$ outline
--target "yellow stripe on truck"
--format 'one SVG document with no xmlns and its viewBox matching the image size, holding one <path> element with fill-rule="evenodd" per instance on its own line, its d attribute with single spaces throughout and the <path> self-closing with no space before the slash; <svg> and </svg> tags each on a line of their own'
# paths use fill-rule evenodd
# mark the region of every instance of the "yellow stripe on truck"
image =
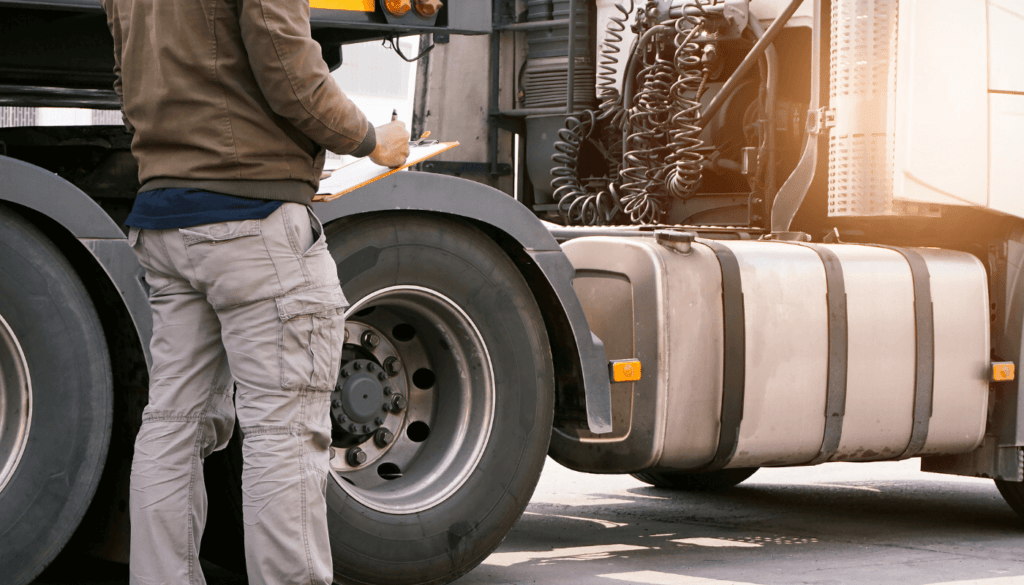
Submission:
<svg viewBox="0 0 1024 585">
<path fill-rule="evenodd" d="M 310 0 L 310 8 L 316 8 L 338 10 L 352 11 L 373 12 L 375 8 L 375 0 Z"/>
</svg>

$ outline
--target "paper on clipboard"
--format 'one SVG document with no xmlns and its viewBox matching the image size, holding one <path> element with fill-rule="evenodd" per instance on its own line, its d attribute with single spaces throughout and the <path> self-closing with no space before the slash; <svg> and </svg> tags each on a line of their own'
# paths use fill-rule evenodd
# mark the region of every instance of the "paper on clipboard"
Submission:
<svg viewBox="0 0 1024 585">
<path fill-rule="evenodd" d="M 330 177 L 321 180 L 318 193 L 313 200 L 319 202 L 331 201 L 348 193 L 394 173 L 400 171 L 459 145 L 459 142 L 440 142 L 422 145 L 410 145 L 410 153 L 404 166 L 394 169 L 377 165 L 367 157 L 361 158 L 335 170 Z"/>
</svg>

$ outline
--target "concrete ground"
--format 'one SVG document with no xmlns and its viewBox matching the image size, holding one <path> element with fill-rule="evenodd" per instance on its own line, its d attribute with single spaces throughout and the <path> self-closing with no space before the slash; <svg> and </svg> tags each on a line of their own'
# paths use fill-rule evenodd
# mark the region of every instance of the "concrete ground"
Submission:
<svg viewBox="0 0 1024 585">
<path fill-rule="evenodd" d="M 575 473 L 549 460 L 526 514 L 497 551 L 460 581 L 457 585 L 532 584 L 585 585 L 866 584 L 932 585 L 977 583 L 981 585 L 1024 584 L 1024 526 L 1004 502 L 991 481 L 921 473 L 917 460 L 894 463 L 832 464 L 811 468 L 761 470 L 740 486 L 722 494 L 698 495 L 653 488 L 628 476 L 597 476 Z M 94 583 L 125 584 L 124 566 L 99 565 L 79 567 L 74 577 L 50 570 L 36 584 Z M 213 566 L 205 567 L 210 585 L 234 585 L 243 581 Z"/>
</svg>

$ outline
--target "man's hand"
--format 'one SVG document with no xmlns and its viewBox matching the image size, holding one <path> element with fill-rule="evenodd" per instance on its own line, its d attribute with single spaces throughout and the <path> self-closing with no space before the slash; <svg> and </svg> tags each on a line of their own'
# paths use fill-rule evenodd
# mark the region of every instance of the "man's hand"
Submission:
<svg viewBox="0 0 1024 585">
<path fill-rule="evenodd" d="M 377 143 L 375 149 L 370 153 L 369 158 L 378 165 L 396 168 L 404 164 L 409 154 L 409 142 L 410 136 L 403 122 L 399 121 L 392 122 L 375 128 Z"/>
</svg>

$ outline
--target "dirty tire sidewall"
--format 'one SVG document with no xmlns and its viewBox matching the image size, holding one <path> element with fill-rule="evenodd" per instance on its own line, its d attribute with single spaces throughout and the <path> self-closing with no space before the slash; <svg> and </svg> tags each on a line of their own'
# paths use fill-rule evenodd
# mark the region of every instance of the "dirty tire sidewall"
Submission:
<svg viewBox="0 0 1024 585">
<path fill-rule="evenodd" d="M 31 424 L 25 451 L 9 483 L 0 494 L 0 564 L 3 583 L 22 584 L 30 582 L 64 547 L 83 517 L 99 483 L 108 446 L 112 421 L 112 384 L 109 357 L 99 318 L 79 277 L 57 248 L 35 227 L 7 207 L 0 207 L 0 312 L 18 339 L 27 362 L 32 384 Z"/>
<path fill-rule="evenodd" d="M 464 485 L 448 499 L 425 511 L 406 515 L 381 513 L 352 500 L 332 479 L 328 483 L 327 504 L 337 583 L 416 585 L 450 582 L 476 566 L 497 547 L 525 509 L 542 470 L 550 437 L 554 400 L 554 380 L 549 343 L 540 310 L 527 283 L 504 251 L 481 231 L 465 223 L 428 215 L 394 213 L 381 216 L 345 220 L 328 227 L 329 242 L 347 298 L 353 303 L 376 290 L 395 285 L 417 285 L 440 292 L 458 304 L 474 322 L 483 337 L 492 360 L 496 387 L 493 428 L 482 458 Z"/>
</svg>

